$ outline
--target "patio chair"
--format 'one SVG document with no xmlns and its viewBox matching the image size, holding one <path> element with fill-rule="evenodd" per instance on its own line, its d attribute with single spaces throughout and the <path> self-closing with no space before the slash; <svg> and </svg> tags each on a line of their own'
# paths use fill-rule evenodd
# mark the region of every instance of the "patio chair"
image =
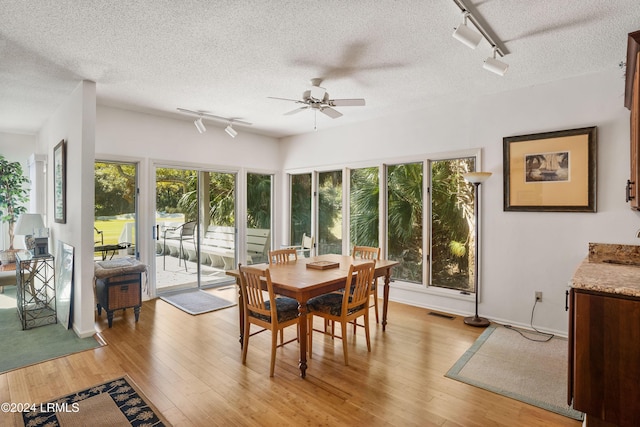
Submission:
<svg viewBox="0 0 640 427">
<path fill-rule="evenodd" d="M 166 256 L 167 248 L 166 243 L 167 237 L 167 233 L 172 233 L 177 234 L 178 237 L 169 237 L 169 239 L 179 239 L 179 250 L 178 252 L 179 266 L 185 253 L 184 246 L 184 241 L 190 239 L 195 247 L 195 239 L 196 221 L 189 221 L 177 227 L 166 228 L 163 233 L 163 269 L 166 269 Z M 185 259 L 185 271 L 187 271 L 187 263 Z"/>
<path fill-rule="evenodd" d="M 299 245 L 289 246 L 286 248 L 292 248 L 297 250 L 299 257 L 311 257 L 311 252 L 314 246 L 314 236 L 307 236 L 305 232 L 302 237 L 301 244 Z"/>
</svg>

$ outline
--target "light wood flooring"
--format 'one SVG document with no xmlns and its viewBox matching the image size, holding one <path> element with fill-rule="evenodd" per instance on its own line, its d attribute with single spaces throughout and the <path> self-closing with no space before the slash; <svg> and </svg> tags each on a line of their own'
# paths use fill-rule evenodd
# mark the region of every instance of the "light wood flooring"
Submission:
<svg viewBox="0 0 640 427">
<path fill-rule="evenodd" d="M 108 328 L 105 312 L 96 319 L 96 327 L 106 342 L 106 346 L 16 370 L 0 375 L 0 402 L 17 402 L 38 403 L 127 374 L 174 426 L 280 426 L 297 425 L 320 426 L 561 426 L 580 427 L 580 422 L 447 378 L 443 375 L 473 343 L 483 330 L 465 326 L 459 316 L 452 320 L 430 315 L 428 310 L 390 302 L 388 323 L 386 332 L 372 320 L 372 353 L 367 352 L 363 329 L 359 328 L 356 336 L 349 330 L 349 367 L 343 365 L 342 342 L 319 334 L 314 337 L 313 359 L 309 360 L 306 379 L 299 378 L 298 347 L 295 342 L 277 350 L 275 377 L 269 379 L 270 332 L 255 335 L 250 341 L 247 364 L 243 366 L 238 338 L 238 308 L 234 307 L 197 316 L 191 316 L 156 298 L 143 304 L 139 322 L 134 322 L 133 310 L 116 312 L 112 329 Z M 235 286 L 209 291 L 218 296 L 237 300 Z M 13 426 L 13 414 L 0 413 L 0 426 Z M 294 328 L 289 328 L 288 335 L 295 336 Z"/>
</svg>

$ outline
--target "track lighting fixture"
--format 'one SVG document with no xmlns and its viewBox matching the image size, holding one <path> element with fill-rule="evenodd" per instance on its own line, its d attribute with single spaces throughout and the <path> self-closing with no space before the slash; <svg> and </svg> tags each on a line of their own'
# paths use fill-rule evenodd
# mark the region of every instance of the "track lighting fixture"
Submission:
<svg viewBox="0 0 640 427">
<path fill-rule="evenodd" d="M 203 133 L 206 132 L 206 128 L 203 123 L 202 118 L 203 117 L 199 117 L 198 119 L 194 121 L 194 123 L 199 133 Z"/>
<path fill-rule="evenodd" d="M 194 122 L 195 125 L 199 133 L 203 133 L 207 131 L 203 123 L 203 118 L 210 120 L 216 120 L 214 121 L 224 122 L 228 124 L 224 131 L 234 139 L 239 133 L 233 128 L 233 124 L 239 124 L 243 126 L 250 126 L 253 124 L 239 119 L 233 118 L 227 118 L 219 116 L 214 115 L 202 110 L 193 110 L 181 108 L 176 108 L 180 112 L 198 117 Z"/>
<path fill-rule="evenodd" d="M 493 55 L 487 58 L 484 62 L 483 68 L 488 70 L 501 76 L 505 74 L 509 66 L 496 58 L 496 54 L 502 57 L 509 53 L 504 46 L 495 36 L 489 27 L 481 24 L 484 20 L 474 16 L 474 11 L 468 9 L 463 0 L 452 0 L 459 7 L 463 14 L 463 23 L 458 26 L 453 33 L 453 37 L 470 47 L 475 48 L 484 37 L 493 50 Z M 466 25 L 467 19 L 471 22 L 478 32 L 472 30 Z"/>
<path fill-rule="evenodd" d="M 234 130 L 231 123 L 225 128 L 225 132 L 233 138 L 235 138 L 237 135 L 238 134 L 236 130 Z"/>
<path fill-rule="evenodd" d="M 463 13 L 463 21 L 454 31 L 452 36 L 459 41 L 474 50 L 479 44 L 482 39 L 482 35 L 471 29 L 467 25 L 467 17 L 469 16 L 469 12 L 465 11 Z"/>
<path fill-rule="evenodd" d="M 483 68 L 501 76 L 505 76 L 504 75 L 508 69 L 509 65 L 497 59 L 496 58 L 496 49 L 494 45 L 493 50 L 493 56 L 487 58 L 484 62 Z"/>
</svg>

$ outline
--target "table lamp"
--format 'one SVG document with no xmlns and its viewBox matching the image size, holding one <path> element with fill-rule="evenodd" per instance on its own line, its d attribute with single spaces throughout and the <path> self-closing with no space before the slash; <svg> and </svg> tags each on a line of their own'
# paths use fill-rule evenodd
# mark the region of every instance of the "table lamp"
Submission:
<svg viewBox="0 0 640 427">
<path fill-rule="evenodd" d="M 48 256 L 48 243 L 49 229 L 45 227 L 41 214 L 25 213 L 20 215 L 16 224 L 15 230 L 15 234 L 25 236 L 25 248 L 34 256 Z"/>
</svg>

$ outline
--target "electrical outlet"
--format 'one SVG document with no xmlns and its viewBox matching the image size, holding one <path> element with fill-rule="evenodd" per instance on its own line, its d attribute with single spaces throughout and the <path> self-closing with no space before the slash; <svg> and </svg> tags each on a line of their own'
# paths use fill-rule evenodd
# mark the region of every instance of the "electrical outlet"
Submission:
<svg viewBox="0 0 640 427">
<path fill-rule="evenodd" d="M 535 294 L 535 300 L 538 302 L 542 302 L 542 291 L 536 291 Z"/>
</svg>

